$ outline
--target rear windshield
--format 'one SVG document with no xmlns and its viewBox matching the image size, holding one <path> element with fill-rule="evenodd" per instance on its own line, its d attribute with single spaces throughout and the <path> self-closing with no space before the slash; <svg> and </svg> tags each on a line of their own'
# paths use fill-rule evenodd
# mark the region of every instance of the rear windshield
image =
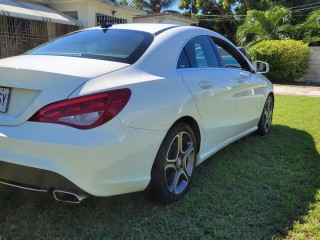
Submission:
<svg viewBox="0 0 320 240">
<path fill-rule="evenodd" d="M 109 29 L 95 29 L 93 30 L 88 30 L 72 33 L 45 44 L 26 53 L 28 55 L 47 55 L 62 56 L 86 58 L 105 60 L 132 64 L 140 58 L 153 41 L 153 35 L 145 32 L 129 30 Z"/>
</svg>

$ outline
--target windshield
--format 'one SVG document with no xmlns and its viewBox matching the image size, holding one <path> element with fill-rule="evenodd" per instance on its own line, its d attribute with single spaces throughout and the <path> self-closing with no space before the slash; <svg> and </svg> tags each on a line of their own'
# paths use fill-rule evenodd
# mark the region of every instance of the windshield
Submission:
<svg viewBox="0 0 320 240">
<path fill-rule="evenodd" d="M 28 55 L 48 55 L 61 56 L 76 57 L 98 59 L 132 64 L 140 58 L 153 41 L 153 35 L 145 32 L 129 30 L 109 29 L 94 29 L 92 30 L 88 30 L 72 33 L 45 44 L 26 53 Z"/>
</svg>

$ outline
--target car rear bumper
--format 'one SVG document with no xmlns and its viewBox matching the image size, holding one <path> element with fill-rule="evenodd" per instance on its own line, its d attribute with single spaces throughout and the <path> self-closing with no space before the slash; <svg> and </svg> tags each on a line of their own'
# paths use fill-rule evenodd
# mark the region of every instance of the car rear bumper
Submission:
<svg viewBox="0 0 320 240">
<path fill-rule="evenodd" d="M 165 132 L 129 128 L 116 118 L 106 124 L 97 128 L 89 130 L 80 130 L 61 125 L 53 124 L 27 122 L 19 126 L 0 126 L 0 182 L 32 189 L 51 190 L 62 188 L 84 192 L 96 196 L 108 196 L 131 192 L 140 191 L 146 188 L 150 180 L 150 174 L 153 162 L 161 142 L 165 136 Z"/>
<path fill-rule="evenodd" d="M 46 170 L 23 166 L 15 164 L 0 161 L 0 183 L 3 184 L 23 189 L 41 192 L 45 192 L 52 191 L 56 189 L 68 189 L 79 192 L 83 191 L 77 186 L 64 177 L 56 173 Z"/>
</svg>

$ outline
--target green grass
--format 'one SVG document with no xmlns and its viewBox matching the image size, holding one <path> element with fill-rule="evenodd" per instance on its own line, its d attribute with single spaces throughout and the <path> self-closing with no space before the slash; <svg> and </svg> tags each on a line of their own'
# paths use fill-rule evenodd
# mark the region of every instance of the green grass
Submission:
<svg viewBox="0 0 320 240">
<path fill-rule="evenodd" d="M 262 137 L 252 134 L 222 150 L 198 167 L 192 187 L 184 199 L 171 205 L 163 205 L 151 202 L 141 193 L 137 193 L 107 198 L 90 198 L 80 205 L 72 205 L 56 202 L 50 195 L 1 187 L 0 192 L 0 240 L 13 239 L 221 239 L 320 239 L 320 98 L 277 96 L 273 129 L 267 136 Z"/>
</svg>

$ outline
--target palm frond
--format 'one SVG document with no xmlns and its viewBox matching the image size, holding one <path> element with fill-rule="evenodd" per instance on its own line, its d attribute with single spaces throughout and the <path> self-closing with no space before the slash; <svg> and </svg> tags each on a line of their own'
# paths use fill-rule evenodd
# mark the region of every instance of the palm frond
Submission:
<svg viewBox="0 0 320 240">
<path fill-rule="evenodd" d="M 280 39 L 286 39 L 290 38 L 290 34 L 289 34 L 291 26 L 289 20 L 291 16 L 290 11 L 286 8 L 279 6 L 274 6 L 266 12 L 255 10 L 251 10 L 247 12 L 247 16 L 244 23 L 238 28 L 237 33 L 237 39 L 240 45 L 251 44 L 251 45 L 263 40 Z"/>
</svg>

